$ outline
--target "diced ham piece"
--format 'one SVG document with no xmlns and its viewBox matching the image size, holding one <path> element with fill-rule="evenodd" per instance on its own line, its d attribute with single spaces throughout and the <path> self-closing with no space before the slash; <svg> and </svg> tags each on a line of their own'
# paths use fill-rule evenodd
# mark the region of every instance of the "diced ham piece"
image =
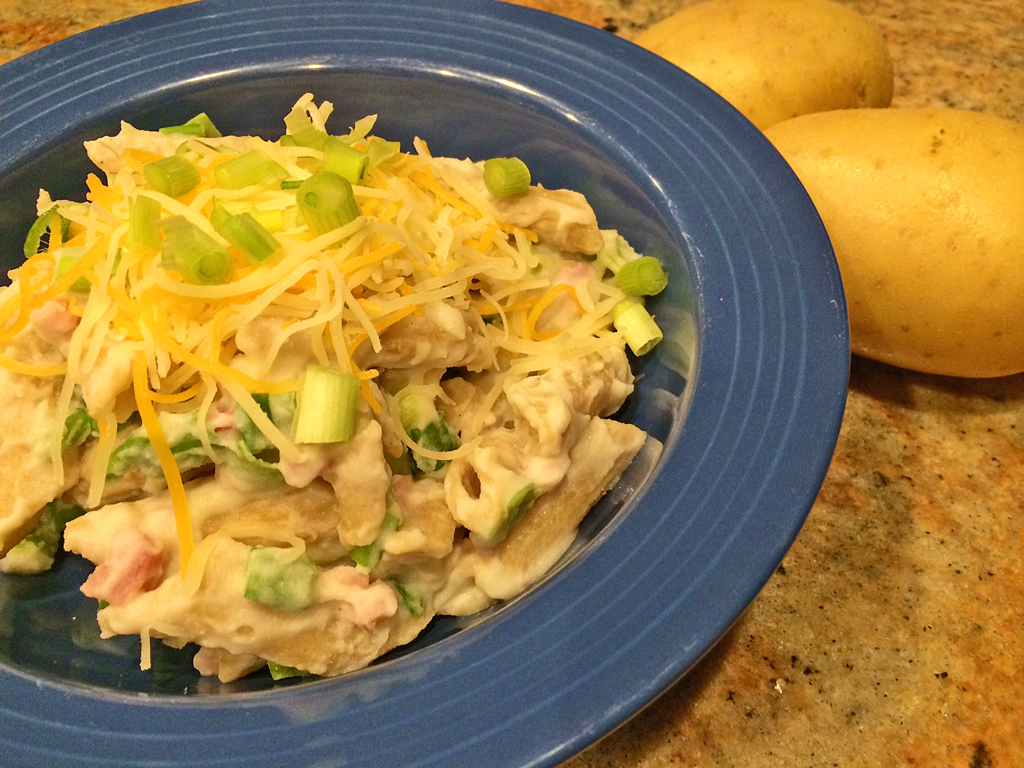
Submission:
<svg viewBox="0 0 1024 768">
<path fill-rule="evenodd" d="M 211 406 L 207 418 L 207 427 L 218 435 L 226 442 L 241 439 L 241 433 L 236 427 L 234 407 L 230 403 L 219 401 Z"/>
<path fill-rule="evenodd" d="M 198 651 L 193 658 L 193 666 L 202 676 L 214 676 L 218 674 L 220 663 L 220 655 L 217 650 L 202 646 Z"/>
<path fill-rule="evenodd" d="M 50 300 L 32 312 L 30 319 L 33 327 L 41 338 L 51 342 L 68 338 L 78 326 L 79 318 L 70 312 L 66 304 L 56 300 Z"/>
<path fill-rule="evenodd" d="M 379 622 L 394 615 L 398 608 L 398 599 L 394 589 L 384 582 L 378 581 L 371 583 L 367 575 L 350 566 L 339 566 L 324 572 L 320 586 L 321 598 L 340 601 L 342 614 L 346 619 L 359 626 L 370 627 Z"/>
<path fill-rule="evenodd" d="M 413 492 L 414 482 L 411 476 L 407 475 L 395 475 L 392 479 L 392 486 L 395 496 L 396 501 L 400 507 L 406 508 L 411 505 L 410 496 Z"/>
<path fill-rule="evenodd" d="M 165 559 L 162 547 L 136 528 L 126 528 L 115 535 L 110 544 L 112 554 L 97 567 L 81 587 L 81 592 L 87 596 L 104 601 L 111 605 L 123 605 L 139 594 L 156 588 L 162 580 Z"/>
</svg>

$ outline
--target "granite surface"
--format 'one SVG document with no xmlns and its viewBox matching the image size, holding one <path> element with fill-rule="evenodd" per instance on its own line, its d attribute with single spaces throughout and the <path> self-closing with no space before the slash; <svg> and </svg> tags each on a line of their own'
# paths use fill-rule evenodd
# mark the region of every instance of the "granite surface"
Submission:
<svg viewBox="0 0 1024 768">
<path fill-rule="evenodd" d="M 1024 526 L 1024 375 L 990 380 L 953 379 L 908 372 L 855 357 L 842 432 L 825 483 L 805 525 L 780 568 L 738 623 L 696 668 L 632 721 L 565 764 L 564 768 L 691 766 L 784 767 L 948 766 L 956 768 L 1013 768 L 1024 765 Z M 952 106 L 980 111 L 1024 122 L 1024 1 L 1010 0 L 846 0 L 882 30 L 893 57 L 896 75 L 894 107 Z M 0 62 L 84 29 L 137 13 L 178 4 L 177 0 L 67 0 L 60 4 L 5 0 L 0 5 Z M 692 0 L 515 0 L 630 37 L 649 24 L 689 4 Z"/>
</svg>

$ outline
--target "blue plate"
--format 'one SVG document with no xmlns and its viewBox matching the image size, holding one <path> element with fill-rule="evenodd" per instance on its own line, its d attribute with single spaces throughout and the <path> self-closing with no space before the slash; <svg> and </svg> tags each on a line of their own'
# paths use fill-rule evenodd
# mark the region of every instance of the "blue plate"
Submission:
<svg viewBox="0 0 1024 768">
<path fill-rule="evenodd" d="M 574 187 L 590 198 L 602 223 L 667 264 L 672 284 L 651 306 L 667 338 L 641 365 L 639 385 L 623 413 L 666 445 L 660 460 L 638 464 L 585 521 L 576 545 L 550 576 L 523 596 L 471 619 L 437 621 L 420 640 L 365 670 L 332 680 L 274 683 L 262 674 L 225 686 L 196 677 L 186 652 L 156 649 L 153 673 L 138 671 L 138 640 L 99 641 L 92 604 L 76 591 L 88 569 L 78 558 L 64 557 L 52 573 L 39 577 L 0 576 L 0 756 L 9 765 L 285 766 L 550 765 L 567 758 L 630 717 L 694 665 L 752 601 L 793 541 L 820 487 L 834 447 L 845 401 L 849 346 L 840 276 L 825 232 L 802 186 L 761 134 L 723 101 L 677 68 L 610 34 L 547 14 L 496 2 L 211 0 L 142 16 L 81 34 L 0 67 L 0 263 L 15 267 L 40 185 L 58 196 L 82 200 L 89 166 L 80 142 L 117 131 L 120 118 L 147 129 L 181 122 L 205 110 L 224 131 L 280 136 L 285 111 L 306 90 L 337 105 L 332 127 L 341 132 L 364 114 L 379 113 L 377 134 L 408 142 L 421 135 L 436 154 L 463 156 L 519 155 L 546 187 Z"/>
</svg>

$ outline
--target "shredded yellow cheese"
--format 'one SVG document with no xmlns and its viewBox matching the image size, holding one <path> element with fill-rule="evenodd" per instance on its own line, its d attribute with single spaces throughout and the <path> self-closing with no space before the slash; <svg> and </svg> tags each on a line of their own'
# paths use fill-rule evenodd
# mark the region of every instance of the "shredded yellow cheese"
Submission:
<svg viewBox="0 0 1024 768">
<path fill-rule="evenodd" d="M 152 393 L 148 384 L 148 367 L 145 355 L 140 352 L 135 356 L 132 367 L 133 382 L 137 408 L 168 485 L 168 490 L 172 501 L 179 547 L 180 568 L 184 576 L 193 551 L 194 541 L 191 518 L 187 497 L 175 458 L 166 440 L 151 399 Z"/>
<path fill-rule="evenodd" d="M 97 426 L 99 435 L 89 475 L 89 490 L 87 503 L 90 508 L 95 508 L 100 504 L 104 490 L 109 457 L 115 446 L 117 435 L 117 425 L 115 416 L 111 411 L 100 415 L 97 419 Z"/>
<path fill-rule="evenodd" d="M 5 354 L 0 353 L 0 365 L 13 372 L 25 375 L 43 377 L 64 375 L 67 371 L 67 363 L 45 364 L 39 364 L 27 363 L 13 358 Z"/>
</svg>

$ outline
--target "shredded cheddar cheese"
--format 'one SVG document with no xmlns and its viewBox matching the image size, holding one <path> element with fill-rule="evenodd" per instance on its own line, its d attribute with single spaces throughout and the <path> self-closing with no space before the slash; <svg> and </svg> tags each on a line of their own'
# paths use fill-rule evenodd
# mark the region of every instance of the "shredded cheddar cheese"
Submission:
<svg viewBox="0 0 1024 768">
<path fill-rule="evenodd" d="M 175 459 L 156 414 L 147 380 L 148 370 L 145 355 L 140 352 L 135 357 L 132 366 L 132 375 L 137 408 L 165 477 L 172 502 L 178 540 L 181 571 L 184 577 L 194 548 L 194 537 L 188 501 L 180 473 Z"/>
</svg>

